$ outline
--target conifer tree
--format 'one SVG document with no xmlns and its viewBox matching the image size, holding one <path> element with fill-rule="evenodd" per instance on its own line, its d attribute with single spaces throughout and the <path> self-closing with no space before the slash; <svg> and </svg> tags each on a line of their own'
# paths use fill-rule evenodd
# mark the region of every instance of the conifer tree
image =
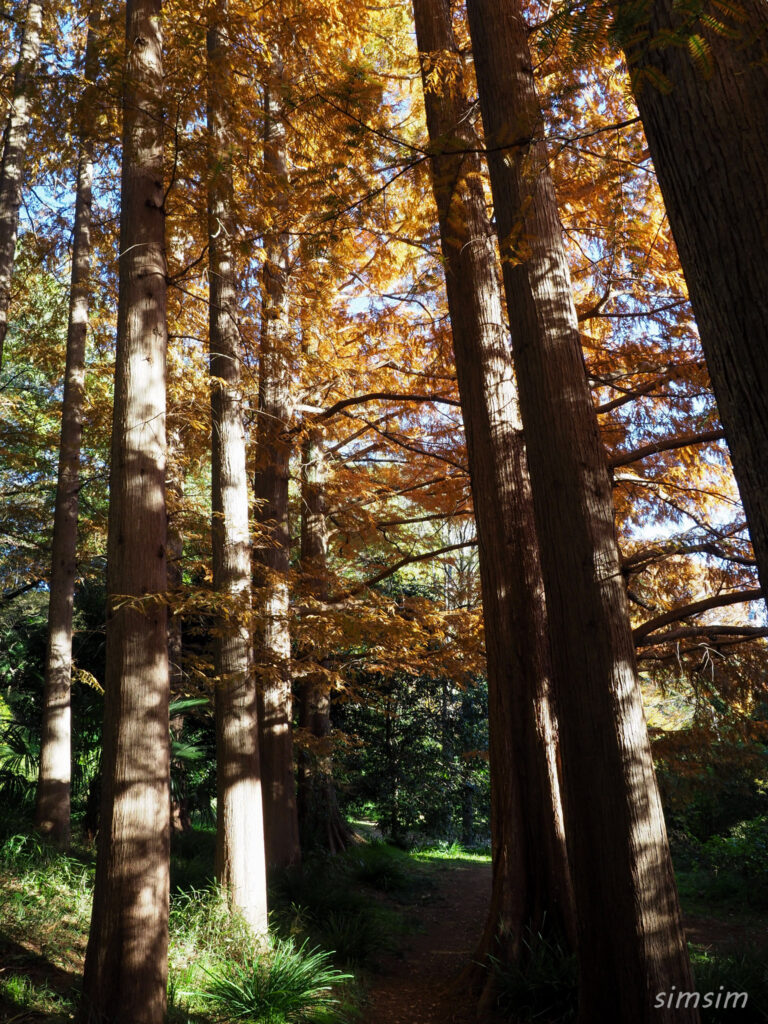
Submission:
<svg viewBox="0 0 768 1024">
<path fill-rule="evenodd" d="M 123 132 L 119 290 L 108 541 L 108 601 L 102 803 L 93 909 L 86 957 L 80 1020 L 128 1024 L 161 1024 L 165 1016 L 168 930 L 170 805 L 169 767 L 169 675 L 167 638 L 166 559 L 166 272 L 163 172 L 163 88 L 161 0 L 128 0 L 126 10 L 126 62 L 123 83 Z"/>
<path fill-rule="evenodd" d="M 674 986 L 689 991 L 692 983 L 667 839 L 645 724 L 614 523 L 611 488 L 584 367 L 577 322 L 522 9 L 496 0 L 468 0 L 467 6 L 501 252 L 523 426 L 525 431 L 550 630 L 553 677 L 562 753 L 565 826 L 574 889 L 580 957 L 580 1022 L 619 1019 L 628 1024 L 649 1024 L 654 1020 L 696 1021 L 699 1013 L 692 1008 L 670 1012 L 654 1008 L 654 994 Z"/>
<path fill-rule="evenodd" d="M 19 57 L 15 70 L 11 106 L 5 128 L 0 176 L 0 369 L 2 368 L 4 342 L 8 327 L 8 313 L 11 295 L 11 285 L 17 237 L 19 210 L 21 205 L 24 169 L 26 163 L 33 84 L 39 58 L 43 5 L 35 0 L 28 0 L 21 35 Z"/>
</svg>

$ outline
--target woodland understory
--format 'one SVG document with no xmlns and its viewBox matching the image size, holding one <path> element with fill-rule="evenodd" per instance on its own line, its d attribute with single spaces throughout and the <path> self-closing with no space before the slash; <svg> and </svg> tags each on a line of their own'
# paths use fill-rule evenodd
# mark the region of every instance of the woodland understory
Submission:
<svg viewBox="0 0 768 1024">
<path fill-rule="evenodd" d="M 768 702 L 766 684 L 768 533 L 768 12 L 764 0 L 404 0 L 380 6 L 341 1 L 168 0 L 8 0 L 0 10 L 0 794 L 7 817 L 0 827 L 0 1020 L 122 1024 L 346 1022 L 521 1021 L 639 1024 L 768 1020 Z M 463 933 L 443 971 L 435 949 L 453 914 Z M 747 993 L 744 1007 L 716 995 Z"/>
</svg>

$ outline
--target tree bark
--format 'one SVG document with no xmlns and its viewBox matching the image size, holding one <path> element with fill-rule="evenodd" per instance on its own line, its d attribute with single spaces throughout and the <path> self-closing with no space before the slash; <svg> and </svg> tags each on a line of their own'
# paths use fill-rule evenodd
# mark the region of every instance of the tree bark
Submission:
<svg viewBox="0 0 768 1024">
<path fill-rule="evenodd" d="M 71 774 L 71 680 L 73 607 L 75 586 L 80 459 L 83 418 L 85 368 L 85 348 L 89 307 L 91 251 L 91 210 L 94 142 L 87 126 L 98 69 L 98 40 L 100 8 L 95 4 L 90 12 L 84 64 L 85 88 L 79 103 L 78 128 L 80 143 L 75 203 L 70 294 L 58 476 L 55 501 L 41 741 L 40 767 L 36 797 L 35 824 L 39 831 L 64 849 L 70 842 Z"/>
<path fill-rule="evenodd" d="M 339 809 L 333 778 L 333 761 L 331 751 L 331 687 L 326 675 L 327 651 L 316 655 L 306 652 L 315 667 L 304 673 L 300 681 L 299 723 L 309 742 L 309 747 L 299 754 L 298 765 L 297 804 L 302 850 L 318 848 L 334 854 L 344 852 L 351 839 L 351 832 Z M 302 450 L 301 480 L 302 484 L 301 517 L 301 567 L 305 585 L 310 596 L 322 601 L 327 595 L 327 574 L 326 467 L 322 430 L 312 427 Z"/>
<path fill-rule="evenodd" d="M 488 668 L 493 868 L 493 888 L 490 912 L 476 960 L 490 954 L 512 960 L 524 952 L 525 928 L 540 932 L 546 923 L 576 941 L 557 772 L 557 729 L 551 705 L 547 620 L 528 469 L 490 221 L 484 197 L 481 164 L 472 123 L 468 73 L 453 34 L 450 5 L 444 0 L 413 0 L 430 140 L 433 190 L 437 204 L 457 372 L 477 526 Z"/>
<path fill-rule="evenodd" d="M 144 1024 L 162 1024 L 166 1002 L 169 868 L 169 680 L 166 606 L 162 598 L 166 587 L 165 416 L 166 396 L 166 267 L 164 229 L 161 0 L 128 0 L 126 14 L 127 55 L 123 89 L 123 138 L 119 292 L 108 541 L 108 605 L 102 812 L 92 920 L 86 956 L 81 1020 Z"/>
<path fill-rule="evenodd" d="M 289 606 L 290 531 L 288 521 L 288 494 L 290 441 L 287 429 L 290 416 L 289 373 L 290 328 L 288 318 L 289 241 L 281 220 L 285 220 L 288 182 L 285 128 L 282 118 L 279 91 L 282 70 L 276 66 L 272 80 L 266 85 L 264 164 L 272 186 L 277 229 L 267 237 L 262 290 L 262 324 L 259 375 L 259 414 L 257 424 L 257 467 L 254 486 L 261 537 L 255 553 L 258 607 L 256 645 L 257 667 L 261 677 L 260 698 L 260 719 L 265 835 L 268 865 L 282 867 L 301 862 L 293 760 L 291 652 Z"/>
<path fill-rule="evenodd" d="M 698 1020 L 697 1011 L 656 1009 L 653 996 L 672 987 L 691 991 L 692 983 L 665 830 L 644 719 L 614 525 L 610 483 L 586 377 L 570 283 L 523 16 L 519 4 L 504 0 L 468 0 L 468 12 L 501 252 L 523 426 L 525 431 L 550 630 L 553 676 L 560 733 L 566 835 L 576 903 L 581 982 L 579 1008 L 580 1022 L 619 1020 L 623 1023 Z"/>
<path fill-rule="evenodd" d="M 5 131 L 2 160 L 0 167 L 0 369 L 2 369 L 4 344 L 8 326 L 8 314 L 22 190 L 22 182 L 28 142 L 30 116 L 29 112 L 33 78 L 38 65 L 43 5 L 35 0 L 29 0 L 21 37 L 19 58 L 15 71 L 11 109 Z"/>
<path fill-rule="evenodd" d="M 245 433 L 243 419 L 241 374 L 242 358 L 238 325 L 233 210 L 233 139 L 231 129 L 230 41 L 227 26 L 228 0 L 219 0 L 208 34 L 208 124 L 211 147 L 209 177 L 210 368 L 212 381 L 212 500 L 213 580 L 221 610 L 216 639 L 217 828 L 216 877 L 228 894 L 233 908 L 246 920 L 256 934 L 265 934 L 268 928 L 265 853 L 259 749 L 259 728 L 257 690 L 251 655 L 251 551 Z"/>
<path fill-rule="evenodd" d="M 763 0 L 740 0 L 731 14 L 724 6 L 705 1 L 696 20 L 668 0 L 655 0 L 641 7 L 642 21 L 631 25 L 633 42 L 624 45 L 635 95 L 675 241 L 677 245 L 755 551 L 763 591 L 768 595 L 768 266 L 765 255 L 768 238 L 768 10 Z M 707 51 L 703 60 L 695 62 L 688 44 L 697 35 Z M 620 38 L 627 38 L 630 25 L 624 24 L 620 5 L 616 20 Z M 717 31 L 703 22 L 707 16 L 721 22 L 725 30 Z"/>
</svg>

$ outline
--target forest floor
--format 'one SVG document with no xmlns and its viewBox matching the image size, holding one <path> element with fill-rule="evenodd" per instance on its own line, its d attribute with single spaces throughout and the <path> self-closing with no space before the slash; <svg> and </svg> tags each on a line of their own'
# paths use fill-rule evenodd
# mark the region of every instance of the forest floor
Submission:
<svg viewBox="0 0 768 1024">
<path fill-rule="evenodd" d="M 419 913 L 419 931 L 408 938 L 404 950 L 383 960 L 368 995 L 369 1006 L 375 1011 L 375 1024 L 474 1024 L 475 1017 L 470 999 L 457 983 L 458 977 L 471 958 L 482 932 L 491 888 L 491 864 L 453 861 L 435 876 L 436 887 Z"/>
<path fill-rule="evenodd" d="M 368 937 L 370 955 L 362 965 L 353 1018 L 361 1024 L 475 1024 L 475 1006 L 460 976 L 472 960 L 484 924 L 491 884 L 490 858 L 458 848 L 417 850 L 410 853 L 368 840 L 337 861 L 317 861 L 309 879 L 298 876 L 284 883 L 285 925 L 293 927 L 298 919 L 328 917 L 343 924 L 334 938 L 308 935 L 308 941 L 336 950 L 345 936 L 356 954 L 367 933 L 359 925 L 379 921 Z M 88 928 L 92 870 L 89 861 L 52 855 L 33 841 L 8 841 L 0 871 L 0 1022 L 18 1024 L 69 1024 L 72 1019 Z M 712 901 L 704 890 L 687 904 L 686 928 L 695 956 L 720 959 L 730 973 L 746 950 L 763 962 L 760 950 L 768 950 L 768 915 L 751 911 L 736 902 Z M 180 969 L 185 941 L 191 943 L 192 960 L 201 955 L 215 958 L 201 961 L 203 970 L 217 965 L 216 937 L 204 938 L 215 919 L 206 916 L 202 890 L 191 888 L 188 896 L 176 897 L 173 941 L 177 992 L 196 987 Z M 754 987 L 755 1004 L 763 1005 L 768 1016 L 768 988 L 752 975 L 741 984 L 740 991 Z M 296 916 L 296 905 L 314 898 L 339 899 L 341 909 L 329 913 L 325 903 Z M 200 854 L 200 873 L 210 870 L 206 836 L 189 836 L 192 850 Z M 211 1021 L 207 1013 L 185 1011 L 172 1017 L 185 1023 Z M 344 918 L 343 900 L 355 897 Z"/>
</svg>

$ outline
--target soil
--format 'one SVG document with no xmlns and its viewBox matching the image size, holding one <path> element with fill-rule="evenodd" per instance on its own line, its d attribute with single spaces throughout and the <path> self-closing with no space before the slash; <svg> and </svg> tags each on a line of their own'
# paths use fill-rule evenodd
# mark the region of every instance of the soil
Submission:
<svg viewBox="0 0 768 1024">
<path fill-rule="evenodd" d="M 491 869 L 488 863 L 448 867 L 437 877 L 437 888 L 418 913 L 422 930 L 411 936 L 401 954 L 384 960 L 369 992 L 370 1006 L 375 1008 L 375 1024 L 476 1024 L 475 1003 L 460 981 L 461 972 L 469 963 L 480 938 L 490 897 Z"/>
</svg>

